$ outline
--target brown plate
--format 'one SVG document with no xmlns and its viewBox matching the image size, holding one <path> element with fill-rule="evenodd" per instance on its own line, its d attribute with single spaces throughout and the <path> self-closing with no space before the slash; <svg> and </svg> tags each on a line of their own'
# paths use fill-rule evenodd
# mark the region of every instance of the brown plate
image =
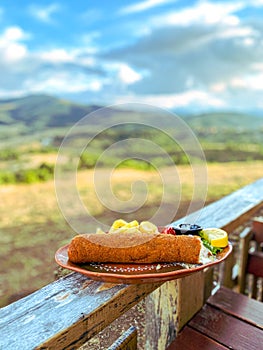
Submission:
<svg viewBox="0 0 263 350">
<path fill-rule="evenodd" d="M 225 260 L 232 250 L 232 246 L 230 243 L 222 252 L 217 254 L 214 261 L 204 264 L 195 264 L 173 263 L 130 264 L 110 263 L 97 263 L 75 264 L 69 261 L 68 256 L 68 245 L 62 247 L 58 249 L 55 255 L 55 259 L 58 264 L 64 268 L 83 274 L 94 280 L 113 283 L 136 284 L 148 283 L 163 282 L 175 279 L 181 278 L 204 269 L 207 267 L 215 265 Z"/>
</svg>

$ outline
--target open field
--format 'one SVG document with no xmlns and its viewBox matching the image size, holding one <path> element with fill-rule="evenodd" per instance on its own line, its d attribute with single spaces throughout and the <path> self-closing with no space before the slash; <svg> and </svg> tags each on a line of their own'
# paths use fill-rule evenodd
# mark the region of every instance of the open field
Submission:
<svg viewBox="0 0 263 350">
<path fill-rule="evenodd" d="M 0 276 L 0 307 L 17 298 L 33 291 L 43 286 L 53 280 L 56 267 L 54 260 L 54 254 L 57 248 L 66 243 L 75 233 L 66 221 L 60 211 L 57 202 L 54 181 L 49 181 L 44 183 L 8 185 L 0 187 L 1 198 L 0 207 L 1 222 L 0 227 L 0 253 L 1 259 Z M 178 166 L 178 185 L 174 189 L 174 179 L 169 168 L 163 169 L 162 172 L 120 169 L 111 174 L 111 188 L 116 197 L 124 203 L 133 204 L 130 200 L 132 197 L 131 186 L 134 182 L 140 180 L 134 190 L 136 200 L 143 203 L 141 208 L 134 209 L 129 207 L 131 211 L 125 216 L 106 209 L 101 200 L 105 200 L 106 205 L 121 205 L 107 190 L 108 171 L 101 169 L 94 181 L 92 170 L 80 171 L 77 178 L 77 184 L 80 198 L 91 215 L 96 217 L 99 222 L 110 225 L 113 220 L 119 216 L 140 220 L 151 218 L 163 200 L 164 183 L 168 193 L 165 197 L 164 210 L 175 207 L 175 203 L 179 202 L 178 210 L 174 212 L 173 220 L 178 218 L 187 212 L 193 193 L 193 174 L 191 168 L 187 166 Z M 223 163 L 209 164 L 207 170 L 208 180 L 207 203 L 214 201 L 262 177 L 263 173 L 263 162 Z M 87 231 L 92 229 L 78 213 L 78 206 L 66 195 L 70 192 L 65 190 L 65 199 L 68 203 L 69 212 L 81 221 L 82 219 Z M 105 198 L 98 197 L 94 187 L 94 182 L 105 194 Z M 141 190 L 145 189 L 145 184 L 148 191 L 146 197 Z M 70 188 L 65 178 L 65 188 Z"/>
</svg>

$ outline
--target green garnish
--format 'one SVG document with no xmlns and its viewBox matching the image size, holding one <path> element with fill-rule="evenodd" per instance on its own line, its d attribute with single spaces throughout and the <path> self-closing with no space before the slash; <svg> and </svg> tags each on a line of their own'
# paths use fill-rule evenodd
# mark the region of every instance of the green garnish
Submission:
<svg viewBox="0 0 263 350">
<path fill-rule="evenodd" d="M 199 232 L 199 234 L 203 243 L 205 247 L 211 251 L 213 255 L 217 255 L 216 254 L 223 251 L 223 248 L 215 247 L 212 246 L 203 236 L 202 232 L 203 231 Z"/>
</svg>

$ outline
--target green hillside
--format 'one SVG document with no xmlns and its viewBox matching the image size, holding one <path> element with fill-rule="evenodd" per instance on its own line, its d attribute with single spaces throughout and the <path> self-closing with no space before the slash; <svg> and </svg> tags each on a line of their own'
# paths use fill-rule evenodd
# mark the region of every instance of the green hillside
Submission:
<svg viewBox="0 0 263 350">
<path fill-rule="evenodd" d="M 193 129 L 198 130 L 204 129 L 209 129 L 210 131 L 217 130 L 219 131 L 230 130 L 238 132 L 242 132 L 246 130 L 256 130 L 260 128 L 263 132 L 263 117 L 260 116 L 244 114 L 232 112 L 220 112 L 215 113 L 210 113 L 195 115 L 191 115 L 186 117 L 185 119 Z"/>
<path fill-rule="evenodd" d="M 71 125 L 87 114 L 100 107 L 97 106 L 85 106 L 76 104 L 68 101 L 45 95 L 33 95 L 15 99 L 0 100 L 0 124 L 5 125 L 23 124 L 25 126 L 37 130 L 44 127 L 58 127 Z"/>
<path fill-rule="evenodd" d="M 5 127 L 9 126 L 12 130 L 15 125 L 17 130 L 23 130 L 24 132 L 28 129 L 38 131 L 44 128 L 49 128 L 71 126 L 87 114 L 101 107 L 99 106 L 78 104 L 73 102 L 47 95 L 31 95 L 26 97 L 0 100 L 0 126 Z M 263 130 L 263 117 L 238 113 L 225 112 L 203 114 L 182 116 L 195 132 L 200 132 L 209 131 L 209 133 L 228 131 L 240 133 L 249 130 Z M 125 111 L 131 118 L 134 111 Z M 112 113 L 119 113 L 119 111 L 113 109 Z M 8 133 L 8 128 L 5 129 Z"/>
<path fill-rule="evenodd" d="M 100 107 L 96 106 L 84 106 L 50 96 L 42 95 L 35 95 L 16 99 L 0 100 L 0 184 L 11 183 L 46 181 L 52 177 L 56 160 L 56 155 L 65 136 L 71 127 L 82 118 Z M 71 171 L 73 160 L 77 160 L 80 169 L 94 168 L 94 166 L 107 167 L 116 166 L 150 170 L 154 167 L 158 168 L 170 165 L 170 159 L 177 165 L 189 164 L 188 155 L 184 152 L 179 143 L 160 130 L 143 125 L 133 124 L 135 113 L 143 123 L 146 111 L 123 110 L 111 108 L 99 114 L 99 119 L 93 119 L 92 127 L 85 129 L 81 128 L 70 137 L 70 147 L 67 148 L 66 161 L 64 165 L 64 171 Z M 183 117 L 197 136 L 208 163 L 216 162 L 257 161 L 263 159 L 262 135 L 263 131 L 263 117 L 233 113 L 209 113 Z M 131 140 L 132 138 L 153 141 L 150 143 L 160 147 L 142 147 L 142 142 L 128 142 L 110 153 L 104 152 L 123 140 Z M 104 118 L 112 117 L 111 122 L 116 119 L 116 126 L 100 131 L 100 126 Z M 78 152 L 79 145 L 86 145 L 89 135 L 92 139 L 80 156 Z M 123 116 L 127 123 L 118 124 L 119 116 Z M 163 151 L 170 156 L 163 157 Z M 153 117 L 160 118 L 157 113 Z M 130 155 L 137 155 L 135 159 Z M 163 120 L 165 131 L 165 120 Z"/>
<path fill-rule="evenodd" d="M 99 106 L 89 105 L 83 105 L 51 96 L 45 95 L 32 95 L 27 97 L 0 100 L 0 148 L 12 148 L 22 145 L 31 145 L 35 142 L 43 144 L 48 140 L 48 144 L 55 147 L 58 147 L 69 128 L 86 115 L 102 107 Z M 249 158 L 256 159 L 261 156 L 261 151 L 263 127 L 263 116 L 252 115 L 228 112 L 218 112 L 195 115 L 187 115 L 182 117 L 195 133 L 207 154 L 209 159 L 217 158 L 214 151 L 234 151 L 238 160 L 242 160 L 244 152 L 249 153 Z M 143 137 L 150 140 L 154 140 L 163 147 L 167 146 L 167 140 L 162 136 L 154 134 L 152 130 L 147 129 L 138 126 L 124 125 L 123 127 L 112 130 L 106 136 L 102 134 L 103 142 L 109 144 L 128 137 Z M 139 113 L 142 121 L 147 111 L 123 110 L 111 108 L 104 114 L 99 115 L 108 118 L 110 113 L 111 118 L 116 116 L 117 120 L 120 114 L 124 115 L 128 122 L 134 120 L 134 115 Z M 76 139 L 84 135 L 75 135 Z M 250 147 L 257 144 L 256 148 Z M 99 146 L 96 151 L 101 151 Z M 158 113 L 155 118 L 159 118 Z M 253 153 L 250 158 L 251 151 Z"/>
</svg>

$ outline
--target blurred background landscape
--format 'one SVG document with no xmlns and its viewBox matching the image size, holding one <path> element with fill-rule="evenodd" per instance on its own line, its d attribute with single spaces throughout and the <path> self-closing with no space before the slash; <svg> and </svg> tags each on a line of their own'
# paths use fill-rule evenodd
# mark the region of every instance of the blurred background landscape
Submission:
<svg viewBox="0 0 263 350">
<path fill-rule="evenodd" d="M 62 214 L 57 203 L 54 174 L 59 148 L 65 136 L 80 119 L 109 105 L 112 118 L 125 117 L 128 123 L 98 134 L 78 160 L 78 190 L 82 200 L 93 216 L 109 225 L 122 214 L 106 209 L 97 196 L 93 186 L 93 173 L 98 160 L 101 174 L 114 167 L 112 188 L 117 197 L 125 201 L 131 196 L 131 184 L 139 179 L 148 184 L 148 196 L 142 208 L 134 213 L 126 214 L 125 218 L 141 220 L 151 217 L 162 200 L 163 188 L 158 169 L 162 169 L 169 186 L 173 186 L 173 177 L 169 178 L 170 166 L 160 154 L 133 146 L 131 151 L 137 153 L 139 159 L 125 159 L 125 153 L 120 157 L 99 158 L 101 154 L 114 143 L 132 137 L 150 140 L 160 146 L 172 159 L 180 177 L 181 193 L 180 205 L 173 219 L 177 219 L 185 215 L 192 199 L 193 181 L 190 162 L 183 150 L 163 133 L 131 124 L 137 112 L 143 121 L 147 113 L 125 108 L 121 110 L 115 106 L 125 103 L 143 103 L 165 109 L 179 116 L 191 129 L 202 147 L 206 160 L 208 180 L 206 205 L 262 177 L 263 171 L 263 107 L 262 103 L 263 79 L 262 1 L 188 1 L 156 0 L 107 2 L 78 1 L 73 8 L 70 1 L 40 1 L 36 3 L 26 0 L 18 12 L 18 2 L 3 0 L 0 5 L 0 191 L 1 195 L 0 210 L 0 307 L 5 305 L 53 281 L 57 270 L 53 255 L 60 246 L 66 244 L 75 233 Z M 76 154 L 69 152 L 62 167 L 64 174 L 72 174 Z M 172 196 L 167 199 L 166 207 L 173 207 L 177 199 Z M 79 134 L 74 137 L 73 144 L 84 136 Z M 146 154 L 154 163 L 141 160 Z M 95 127 L 83 137 L 94 135 Z"/>
</svg>

